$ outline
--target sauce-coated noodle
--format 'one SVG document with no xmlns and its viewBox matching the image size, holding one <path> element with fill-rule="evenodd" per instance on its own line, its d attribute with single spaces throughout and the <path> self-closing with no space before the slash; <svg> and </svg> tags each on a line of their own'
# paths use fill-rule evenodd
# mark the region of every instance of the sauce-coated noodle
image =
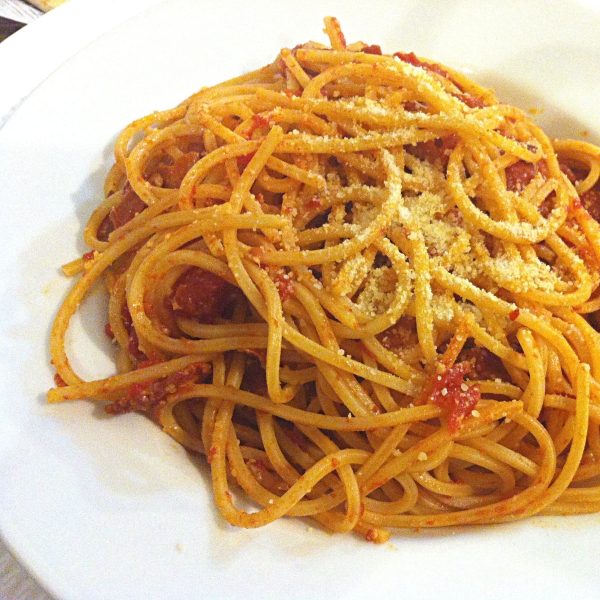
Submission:
<svg viewBox="0 0 600 600">
<path fill-rule="evenodd" d="M 584 513 L 600 510 L 600 487 L 590 485 L 600 471 L 600 359 L 597 323 L 600 246 L 600 150 L 588 143 L 550 139 L 518 109 L 498 102 L 493 93 L 445 66 L 407 54 L 384 55 L 378 46 L 346 43 L 336 19 L 325 18 L 330 48 L 314 42 L 282 51 L 273 65 L 199 92 L 175 108 L 141 118 L 124 129 L 115 146 L 115 164 L 106 180 L 105 197 L 84 230 L 90 253 L 64 267 L 77 280 L 55 319 L 50 348 L 58 385 L 48 393 L 49 401 L 91 398 L 104 402 L 110 414 L 144 409 L 180 444 L 208 456 L 217 506 L 230 523 L 244 527 L 262 526 L 281 516 L 310 516 L 335 532 L 357 531 L 373 542 L 387 540 L 389 528 L 500 522 L 541 513 Z M 71 316 L 97 278 L 103 278 L 110 295 L 107 331 L 118 347 L 118 376 L 84 383 L 69 365 L 64 342 Z M 251 513 L 236 509 L 230 487 L 235 482 L 261 509 Z"/>
</svg>

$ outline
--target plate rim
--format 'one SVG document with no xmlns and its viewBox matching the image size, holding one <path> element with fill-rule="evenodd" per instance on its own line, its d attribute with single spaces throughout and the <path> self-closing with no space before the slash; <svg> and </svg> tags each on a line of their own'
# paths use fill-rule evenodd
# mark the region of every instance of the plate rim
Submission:
<svg viewBox="0 0 600 600">
<path fill-rule="evenodd" d="M 103 0 L 72 0 L 53 14 L 46 15 L 43 19 L 47 19 L 42 27 L 42 19 L 37 21 L 41 24 L 36 28 L 42 32 L 38 35 L 44 37 L 53 35 L 74 23 L 80 16 L 84 6 L 95 6 L 97 10 L 104 4 Z M 113 30 L 127 20 L 136 18 L 141 12 L 169 0 L 116 0 L 124 4 L 139 6 L 139 10 L 125 19 L 115 22 L 99 33 L 94 33 L 92 38 L 81 44 L 65 58 L 64 55 L 55 58 L 55 66 L 37 82 L 35 86 L 31 88 L 23 100 L 33 93 L 35 89 L 71 58 L 90 44 L 95 43 L 103 34 Z M 36 575 L 40 570 L 30 567 L 30 560 L 23 560 L 17 549 L 13 547 L 9 539 L 3 536 L 6 545 L 10 551 L 19 561 L 25 570 L 31 573 L 41 587 L 51 592 L 56 589 L 45 581 L 40 579 Z M 38 36 L 37 32 L 27 33 L 27 28 L 23 28 L 23 34 L 17 33 L 21 36 L 13 46 L 19 50 L 25 47 L 33 35 Z M 0 45 L 0 69 L 5 58 L 4 47 Z M 9 115 L 5 122 L 1 122 L 2 114 L 0 110 L 0 129 L 18 107 L 18 105 Z M 600 2 L 593 3 L 600 14 Z M 571 0 L 572 4 L 581 3 L 581 0 Z M 0 520 L 0 535 L 2 535 L 2 524 Z M 25 55 L 22 60 L 30 60 Z M 0 101 L 0 109 L 3 107 Z M 116 3 L 111 0 L 112 5 Z"/>
</svg>

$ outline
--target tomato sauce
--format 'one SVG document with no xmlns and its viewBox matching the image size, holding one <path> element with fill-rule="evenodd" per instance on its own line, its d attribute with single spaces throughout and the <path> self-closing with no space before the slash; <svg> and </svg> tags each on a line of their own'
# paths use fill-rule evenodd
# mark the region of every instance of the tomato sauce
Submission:
<svg viewBox="0 0 600 600">
<path fill-rule="evenodd" d="M 477 405 L 481 396 L 478 386 L 466 383 L 464 377 L 472 372 L 472 364 L 467 360 L 447 368 L 443 374 L 434 374 L 432 379 L 430 401 L 448 411 L 448 430 L 452 435 L 457 433 L 464 419 Z"/>
<path fill-rule="evenodd" d="M 530 163 L 523 160 L 519 160 L 505 168 L 506 186 L 509 191 L 522 191 L 536 176 L 539 172 L 545 178 L 548 174 L 547 166 L 545 161 L 540 161 L 537 163 Z"/>
<path fill-rule="evenodd" d="M 458 145 L 459 137 L 455 134 L 449 134 L 436 139 L 407 146 L 404 148 L 408 153 L 424 161 L 434 164 L 440 164 L 444 169 L 448 166 L 450 152 Z"/>
<path fill-rule="evenodd" d="M 481 99 L 474 96 L 463 91 L 460 85 L 453 81 L 448 72 L 438 65 L 424 62 L 419 59 L 413 52 L 409 53 L 396 52 L 393 56 L 398 58 L 404 62 L 423 69 L 437 74 L 453 83 L 460 91 L 459 93 L 454 93 L 453 96 L 471 108 L 482 108 L 486 105 Z"/>
<path fill-rule="evenodd" d="M 98 229 L 97 236 L 100 241 L 107 241 L 110 233 L 126 224 L 138 214 L 145 210 L 147 206 L 136 193 L 128 180 L 123 189 L 121 202 L 111 209 L 110 213 L 104 219 Z"/>
<path fill-rule="evenodd" d="M 147 412 L 156 420 L 160 408 L 166 401 L 168 395 L 176 393 L 185 385 L 203 381 L 211 371 L 210 365 L 206 363 L 194 363 L 186 368 L 154 381 L 132 384 L 127 390 L 123 398 L 105 407 L 106 412 L 110 414 L 121 414 L 134 411 L 142 411 Z"/>
<path fill-rule="evenodd" d="M 222 315 L 230 306 L 237 296 L 237 288 L 212 272 L 196 267 L 191 267 L 176 281 L 172 293 L 167 301 L 168 306 L 178 314 L 198 319 L 202 323 L 209 324 Z"/>
<path fill-rule="evenodd" d="M 171 189 L 179 188 L 185 176 L 194 164 L 199 160 L 200 156 L 198 152 L 192 151 L 181 155 L 174 161 L 168 157 L 164 159 L 157 165 L 156 172 L 160 177 L 159 181 L 162 185 L 160 187 Z"/>
</svg>

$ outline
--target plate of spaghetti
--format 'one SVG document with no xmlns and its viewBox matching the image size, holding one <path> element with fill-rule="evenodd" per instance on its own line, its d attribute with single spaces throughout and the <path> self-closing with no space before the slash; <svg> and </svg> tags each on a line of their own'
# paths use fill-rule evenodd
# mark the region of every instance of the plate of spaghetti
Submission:
<svg viewBox="0 0 600 600">
<path fill-rule="evenodd" d="M 600 86 L 594 78 L 600 47 L 591 34 L 600 24 L 597 14 L 576 5 L 531 3 L 515 22 L 516 3 L 486 3 L 475 16 L 471 4 L 407 3 L 396 13 L 382 0 L 368 17 L 341 3 L 310 3 L 301 15 L 281 20 L 270 1 L 239 8 L 231 22 L 189 0 L 167 1 L 110 32 L 64 65 L 28 99 L 0 133 L 9 173 L 30 153 L 32 131 L 39 149 L 8 188 L 22 211 L 15 237 L 48 205 L 24 251 L 35 254 L 35 266 L 20 283 L 30 321 L 49 333 L 33 354 L 16 352 L 20 393 L 4 401 L 20 415 L 6 421 L 5 464 L 17 448 L 26 456 L 27 476 L 7 473 L 8 489 L 0 498 L 8 516 L 0 519 L 17 551 L 60 597 L 373 597 L 399 588 L 472 598 L 585 593 L 599 579 L 587 549 L 600 532 L 600 131 L 596 123 Z M 36 518 L 17 504 L 35 491 Z M 28 545 L 18 541 L 17 526 L 25 534 L 40 528 Z M 503 28 L 491 50 L 486 34 Z M 577 59 L 577 69 L 564 67 L 566 55 Z M 43 291 L 43 298 L 26 296 L 31 286 Z M 551 36 L 561 23 L 561 46 Z"/>
</svg>

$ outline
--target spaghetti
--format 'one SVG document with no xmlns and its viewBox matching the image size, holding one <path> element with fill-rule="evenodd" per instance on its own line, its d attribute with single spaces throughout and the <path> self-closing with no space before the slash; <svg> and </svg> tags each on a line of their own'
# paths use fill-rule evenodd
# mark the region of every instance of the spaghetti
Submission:
<svg viewBox="0 0 600 600">
<path fill-rule="evenodd" d="M 49 402 L 89 398 L 104 402 L 110 414 L 144 410 L 185 448 L 207 455 L 216 503 L 230 524 L 258 528 L 282 516 L 309 516 L 335 532 L 355 531 L 378 543 L 389 538 L 388 528 L 500 522 L 535 515 L 600 511 L 600 407 L 600 361 L 598 324 L 600 269 L 600 149 L 581 141 L 551 140 L 518 109 L 498 102 L 493 93 L 445 66 L 404 53 L 385 55 L 377 45 L 347 44 L 336 19 L 324 19 L 331 47 L 313 42 L 282 51 L 273 64 L 197 93 L 175 108 L 136 120 L 119 135 L 103 201 L 93 213 L 83 235 L 92 251 L 63 269 L 77 280 L 56 316 L 50 346 L 58 386 L 48 393 Z M 69 364 L 64 340 L 70 319 L 92 285 L 102 277 L 110 295 L 107 331 L 118 348 L 118 375 L 84 383 Z M 236 508 L 230 486 L 239 486 L 260 507 L 251 514 Z"/>
</svg>

